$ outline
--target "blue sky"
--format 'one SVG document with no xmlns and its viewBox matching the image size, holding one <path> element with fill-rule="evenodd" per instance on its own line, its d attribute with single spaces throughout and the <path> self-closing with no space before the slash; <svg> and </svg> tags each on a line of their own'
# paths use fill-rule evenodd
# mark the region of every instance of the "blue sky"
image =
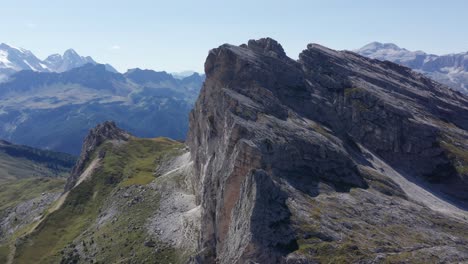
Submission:
<svg viewBox="0 0 468 264">
<path fill-rule="evenodd" d="M 3 1 L 0 5 L 0 41 L 31 50 L 42 59 L 53 53 L 61 53 L 68 48 L 73 48 L 83 55 L 90 55 L 98 61 L 112 64 L 120 71 L 136 67 L 167 71 L 202 70 L 208 50 L 224 43 L 241 44 L 250 39 L 268 36 L 277 39 L 283 46 L 290 57 L 297 58 L 298 53 L 305 48 L 307 43 L 317 43 L 336 49 L 356 49 L 372 41 L 392 42 L 411 50 L 418 49 L 437 54 L 454 53 L 468 50 L 468 0 L 426 1 L 419 0 L 365 1 L 312 0 L 306 1 L 247 0 L 225 1 L 165 1 L 135 0 L 131 1 L 85 0 L 68 0 L 26 1 Z"/>
</svg>

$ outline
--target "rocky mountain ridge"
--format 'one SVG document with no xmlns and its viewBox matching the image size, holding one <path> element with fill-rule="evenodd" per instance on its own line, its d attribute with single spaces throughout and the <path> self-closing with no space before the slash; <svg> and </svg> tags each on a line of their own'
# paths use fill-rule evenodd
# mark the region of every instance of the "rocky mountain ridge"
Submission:
<svg viewBox="0 0 468 264">
<path fill-rule="evenodd" d="M 316 44 L 309 44 L 296 61 L 287 57 L 279 43 L 269 38 L 250 41 L 242 46 L 224 45 L 210 51 L 205 64 L 206 80 L 191 116 L 187 142 L 192 155 L 198 192 L 197 199 L 201 206 L 201 229 L 198 262 L 203 263 L 312 263 L 324 261 L 369 262 L 375 259 L 394 261 L 436 258 L 448 262 L 466 259 L 466 247 L 454 241 L 466 240 L 467 198 L 467 150 L 468 98 L 406 68 L 393 63 L 368 59 L 352 52 L 335 51 Z M 444 240 L 445 253 L 426 256 L 425 247 L 442 248 L 442 244 L 433 239 L 433 236 L 457 236 L 455 240 Z M 445 228 L 434 226 L 430 215 L 447 222 L 456 223 L 459 234 L 448 234 Z M 412 235 L 414 226 L 418 226 L 424 246 L 394 234 L 392 229 Z M 376 241 L 370 233 L 360 234 L 365 229 L 382 232 Z M 399 225 L 388 224 L 386 218 L 399 219 Z M 416 246 L 409 254 L 404 245 Z"/>
<path fill-rule="evenodd" d="M 93 154 L 97 148 L 107 141 L 115 141 L 117 142 L 122 141 L 124 142 L 129 140 L 131 136 L 130 134 L 122 130 L 116 126 L 115 122 L 110 121 L 106 121 L 105 123 L 99 124 L 94 128 L 90 130 L 88 134 L 84 140 L 80 156 L 77 162 L 73 168 L 70 176 L 65 187 L 65 191 L 70 191 L 76 184 L 80 175 L 82 174 L 91 160 Z M 103 153 L 98 153 L 98 157 L 104 155 Z"/>
</svg>

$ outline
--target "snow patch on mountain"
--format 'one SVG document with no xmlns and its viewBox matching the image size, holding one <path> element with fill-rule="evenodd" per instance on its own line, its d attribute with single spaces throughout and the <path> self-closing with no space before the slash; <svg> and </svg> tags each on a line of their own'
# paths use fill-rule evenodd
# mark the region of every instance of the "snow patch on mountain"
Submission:
<svg viewBox="0 0 468 264">
<path fill-rule="evenodd" d="M 437 81 L 447 85 L 452 88 L 461 92 L 468 94 L 468 52 L 464 53 L 441 55 L 440 56 L 426 53 L 422 51 L 411 51 L 400 47 L 392 43 L 386 43 L 372 42 L 359 49 L 353 51 L 359 54 L 374 59 L 390 61 L 411 68 L 428 76 Z"/>
<path fill-rule="evenodd" d="M 10 68 L 15 66 L 8 60 L 8 52 L 4 51 L 5 50 L 0 50 L 0 67 L 3 68 Z"/>
</svg>

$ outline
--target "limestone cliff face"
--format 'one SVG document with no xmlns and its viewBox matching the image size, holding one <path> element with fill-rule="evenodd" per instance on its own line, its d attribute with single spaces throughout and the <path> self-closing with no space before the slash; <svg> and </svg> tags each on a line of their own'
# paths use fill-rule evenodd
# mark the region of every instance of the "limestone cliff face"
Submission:
<svg viewBox="0 0 468 264">
<path fill-rule="evenodd" d="M 116 126 L 115 122 L 111 121 L 107 121 L 103 123 L 98 125 L 94 128 L 90 130 L 83 143 L 82 150 L 79 158 L 77 162 L 73 168 L 70 176 L 67 180 L 65 191 L 68 191 L 74 187 L 78 179 L 85 169 L 88 164 L 91 160 L 91 156 L 98 147 L 103 143 L 108 140 L 115 141 L 127 141 L 131 137 L 129 133 L 121 129 Z"/>
<path fill-rule="evenodd" d="M 344 236 L 353 241 L 356 231 L 349 228 L 327 226 L 331 223 L 339 224 L 338 215 L 356 220 L 366 221 L 365 213 L 349 213 L 355 202 L 362 202 L 367 199 L 393 202 L 398 208 L 384 217 L 400 217 L 406 228 L 422 220 L 417 217 L 439 214 L 436 207 L 421 206 L 418 210 L 426 210 L 419 216 L 405 214 L 416 200 L 424 205 L 424 197 L 443 197 L 461 204 L 458 208 L 465 206 L 468 190 L 467 163 L 468 98 L 405 68 L 392 63 L 371 60 L 350 52 L 338 52 L 312 43 L 300 54 L 298 62 L 288 58 L 279 43 L 268 38 L 250 41 L 242 46 L 223 45 L 210 51 L 205 64 L 206 80 L 191 116 L 187 143 L 190 148 L 195 170 L 194 183 L 202 215 L 198 261 L 204 263 L 247 263 L 251 261 L 261 263 L 289 262 L 294 263 L 309 263 L 322 253 L 316 246 L 327 242 L 339 251 Z M 376 248 L 367 240 L 367 246 L 362 259 L 376 258 Z M 464 259 L 463 250 L 453 245 L 453 251 L 447 254 L 448 259 Z M 409 189 L 416 187 L 407 182 L 410 178 L 425 185 L 416 197 Z M 446 221 L 463 221 L 453 215 L 466 218 L 466 210 L 455 211 Z M 369 213 L 386 208 L 383 204 L 360 206 Z M 332 198 L 336 199 L 328 212 L 315 213 Z M 377 229 L 386 223 L 381 216 L 367 227 Z M 430 223 L 420 224 L 427 234 L 430 238 Z M 394 237 L 398 249 L 403 248 L 403 242 Z M 428 238 L 427 243 L 436 243 Z"/>
</svg>

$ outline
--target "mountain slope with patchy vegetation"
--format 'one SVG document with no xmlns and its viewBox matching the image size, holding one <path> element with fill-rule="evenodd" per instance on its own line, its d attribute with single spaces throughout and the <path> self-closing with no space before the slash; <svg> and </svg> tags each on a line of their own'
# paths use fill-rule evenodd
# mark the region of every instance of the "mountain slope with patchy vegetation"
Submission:
<svg viewBox="0 0 468 264">
<path fill-rule="evenodd" d="M 91 262 L 106 263 L 128 262 L 135 263 L 184 263 L 194 252 L 196 243 L 185 236 L 196 232 L 194 223 L 198 218 L 196 213 L 194 197 L 185 181 L 191 172 L 189 159 L 184 145 L 179 142 L 164 138 L 146 139 L 136 138 L 117 128 L 114 123 L 106 123 L 99 126 L 90 133 L 84 146 L 90 146 L 91 152 L 83 148 L 81 160 L 85 161 L 82 167 L 79 161 L 73 172 L 79 174 L 72 185 L 26 234 L 16 240 L 13 263 L 87 263 Z M 174 221 L 170 219 L 170 215 L 185 216 L 187 229 L 180 228 L 177 222 L 179 217 Z M 163 226 L 166 231 L 173 224 L 176 228 L 169 237 L 159 226 Z M 161 222 L 164 218 L 156 216 L 163 214 L 167 221 Z M 102 135 L 110 136 L 105 139 Z"/>
<path fill-rule="evenodd" d="M 6 141 L 0 141 L 0 263 L 6 263 L 9 255 L 11 242 L 16 237 L 28 230 L 31 223 L 35 222 L 50 205 L 59 197 L 63 190 L 66 179 L 70 174 L 71 169 L 77 158 L 68 154 L 60 153 L 13 144 Z"/>
</svg>

